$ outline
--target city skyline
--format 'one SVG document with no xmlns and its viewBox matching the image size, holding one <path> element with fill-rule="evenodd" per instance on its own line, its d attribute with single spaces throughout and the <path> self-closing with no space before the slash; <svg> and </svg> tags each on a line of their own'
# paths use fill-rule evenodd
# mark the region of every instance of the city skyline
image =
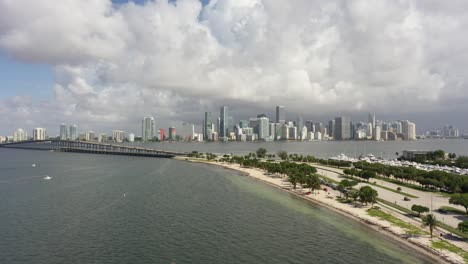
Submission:
<svg viewBox="0 0 468 264">
<path fill-rule="evenodd" d="M 276 106 L 274 118 L 264 114 L 252 114 L 244 119 L 237 120 L 232 117 L 228 106 L 220 106 L 219 118 L 211 112 L 204 112 L 202 122 L 182 122 L 178 129 L 179 133 L 175 134 L 176 126 L 171 126 L 166 129 L 156 124 L 156 119 L 151 116 L 146 116 L 141 119 L 141 135 L 132 132 L 139 129 L 131 128 L 130 132 L 113 128 L 110 137 L 105 133 L 99 133 L 92 130 L 85 130 L 79 131 L 77 124 L 60 123 L 59 128 L 59 135 L 47 134 L 47 137 L 58 138 L 63 140 L 70 139 L 78 139 L 106 141 L 110 139 L 119 142 L 126 140 L 132 141 L 136 138 L 146 141 L 171 139 L 169 140 L 224 141 L 230 140 L 241 141 L 303 140 L 394 140 L 398 139 L 409 140 L 415 140 L 417 136 L 435 138 L 454 138 L 463 136 L 455 125 L 446 125 L 439 129 L 433 129 L 417 135 L 416 124 L 408 120 L 403 119 L 397 120 L 381 120 L 377 118 L 375 113 L 367 113 L 368 121 L 354 120 L 347 116 L 338 116 L 327 121 L 303 119 L 302 113 L 295 118 L 287 118 L 287 106 Z M 9 140 L 18 141 L 17 139 L 23 140 L 28 138 L 28 133 L 22 128 L 17 128 Z M 36 129 L 48 130 L 44 128 L 34 128 L 32 138 L 35 138 Z M 239 137 L 247 134 L 247 138 Z"/>
<path fill-rule="evenodd" d="M 5 1 L 0 3 L 0 15 L 4 26 L 0 28 L 0 134 L 11 134 L 11 129 L 22 126 L 56 129 L 56 124 L 65 121 L 108 131 L 118 125 L 124 130 L 130 130 L 142 116 L 154 113 L 163 127 L 169 127 L 171 122 L 198 121 L 200 112 L 217 112 L 218 105 L 228 105 L 239 117 L 254 113 L 264 113 L 272 117 L 271 105 L 286 105 L 292 115 L 303 114 L 304 119 L 325 120 L 339 113 L 357 120 L 357 113 L 376 112 L 382 119 L 395 120 L 404 118 L 415 121 L 422 130 L 455 123 L 464 134 L 468 129 L 463 112 L 468 112 L 466 86 L 468 82 L 463 70 L 468 64 L 466 56 L 468 38 L 461 38 L 468 21 L 460 10 L 468 9 L 468 2 L 441 7 L 435 2 L 413 2 L 409 1 L 373 3 L 330 1 L 321 2 L 301 1 L 279 3 L 266 1 L 234 1 L 218 0 L 218 4 L 189 0 L 175 4 L 165 1 L 139 1 L 135 4 L 124 1 L 98 1 L 90 3 L 50 2 L 60 10 L 73 10 L 74 15 L 42 8 L 48 1 L 41 2 Z M 49 34 L 37 34 L 36 27 L 47 29 Z M 451 44 L 450 48 L 433 39 L 439 39 Z M 96 27 L 88 27 L 88 19 L 95 21 Z M 452 19 L 458 23 L 446 23 L 445 18 Z M 141 25 L 135 21 L 149 21 Z M 33 15 L 26 11 L 37 10 Z"/>
</svg>

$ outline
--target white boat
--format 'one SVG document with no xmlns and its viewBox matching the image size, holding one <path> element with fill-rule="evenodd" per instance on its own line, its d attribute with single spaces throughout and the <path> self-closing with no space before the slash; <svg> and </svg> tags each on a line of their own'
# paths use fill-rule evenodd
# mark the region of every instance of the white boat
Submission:
<svg viewBox="0 0 468 264">
<path fill-rule="evenodd" d="M 33 164 L 30 166 L 35 167 L 36 167 L 36 164 Z"/>
<path fill-rule="evenodd" d="M 53 178 L 49 176 L 47 174 L 46 177 L 42 178 L 45 180 L 50 180 Z"/>
</svg>

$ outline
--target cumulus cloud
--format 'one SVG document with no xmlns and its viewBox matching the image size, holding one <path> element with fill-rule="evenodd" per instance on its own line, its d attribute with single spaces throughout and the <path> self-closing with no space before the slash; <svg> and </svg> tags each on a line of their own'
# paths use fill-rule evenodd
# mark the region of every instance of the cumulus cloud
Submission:
<svg viewBox="0 0 468 264">
<path fill-rule="evenodd" d="M 290 112 L 325 116 L 358 111 L 392 112 L 397 114 L 438 112 L 456 109 L 468 110 L 464 103 L 468 97 L 465 69 L 468 62 L 468 38 L 463 34 L 468 25 L 468 18 L 463 10 L 467 10 L 468 2 L 459 0 L 448 3 L 437 1 L 339 1 L 296 0 L 292 1 L 245 0 L 211 0 L 205 7 L 197 0 L 161 1 L 147 1 L 143 6 L 132 3 L 115 5 L 111 1 L 97 0 L 82 1 L 68 0 L 57 1 L 49 0 L 19 1 L 0 0 L 0 49 L 26 63 L 45 63 L 54 67 L 56 76 L 55 99 L 45 106 L 38 102 L 12 104 L 10 100 L 0 103 L 0 112 L 14 112 L 29 120 L 37 117 L 30 112 L 53 113 L 50 123 L 74 120 L 95 125 L 128 126 L 137 125 L 142 115 L 153 114 L 164 120 L 201 120 L 202 111 L 218 109 L 221 104 L 230 104 L 242 114 L 254 111 L 270 112 L 276 104 L 286 105 Z"/>
</svg>

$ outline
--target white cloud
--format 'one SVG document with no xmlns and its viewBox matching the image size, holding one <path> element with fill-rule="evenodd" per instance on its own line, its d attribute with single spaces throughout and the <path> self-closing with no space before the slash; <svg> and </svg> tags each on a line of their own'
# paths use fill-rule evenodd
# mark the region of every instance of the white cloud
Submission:
<svg viewBox="0 0 468 264">
<path fill-rule="evenodd" d="M 396 113 L 443 111 L 450 102 L 462 102 L 467 99 L 465 70 L 468 62 L 468 40 L 464 33 L 468 25 L 468 18 L 461 10 L 467 10 L 468 4 L 464 1 L 442 4 L 438 1 L 321 1 L 213 0 L 204 8 L 197 0 L 180 0 L 175 4 L 161 0 L 140 5 L 133 4 L 113 5 L 110 1 L 98 0 L 81 1 L 67 0 L 58 1 L 48 0 L 20 1 L 0 0 L 0 49 L 26 62 L 37 62 L 51 64 L 56 70 L 55 101 L 43 106 L 39 103 L 13 105 L 7 101 L 0 103 L 0 112 L 14 112 L 28 119 L 35 118 L 34 111 L 53 113 L 49 123 L 66 121 L 71 118 L 92 124 L 125 124 L 131 127 L 142 115 L 153 114 L 165 119 L 181 119 L 190 118 L 204 110 L 215 110 L 224 102 L 260 109 L 273 108 L 275 104 L 286 105 L 293 112 L 333 114 L 356 111 L 398 112 Z"/>
</svg>

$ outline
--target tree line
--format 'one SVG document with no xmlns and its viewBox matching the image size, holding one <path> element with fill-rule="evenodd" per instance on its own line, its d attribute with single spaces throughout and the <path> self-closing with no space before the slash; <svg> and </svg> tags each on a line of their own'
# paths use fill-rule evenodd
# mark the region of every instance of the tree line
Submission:
<svg viewBox="0 0 468 264">
<path fill-rule="evenodd" d="M 435 171 L 428 171 L 422 170 L 412 167 L 400 167 L 360 161 L 353 164 L 356 169 L 349 169 L 344 171 L 345 174 L 360 176 L 362 175 L 374 177 L 378 175 L 388 178 L 393 177 L 397 180 L 403 182 L 417 182 L 424 188 L 428 190 L 441 190 L 439 191 L 462 193 L 468 192 L 468 177 L 447 172 L 434 170 Z"/>
</svg>

